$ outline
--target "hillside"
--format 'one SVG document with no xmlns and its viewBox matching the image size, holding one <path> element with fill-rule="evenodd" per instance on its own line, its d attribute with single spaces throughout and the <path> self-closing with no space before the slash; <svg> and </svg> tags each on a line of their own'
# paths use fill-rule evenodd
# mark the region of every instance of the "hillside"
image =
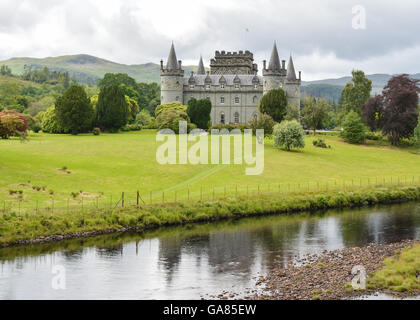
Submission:
<svg viewBox="0 0 420 320">
<path fill-rule="evenodd" d="M 77 55 L 54 57 L 50 57 L 41 59 L 35 58 L 14 58 L 4 61 L 0 61 L 0 65 L 5 65 L 9 66 L 14 74 L 23 74 L 24 66 L 26 65 L 36 69 L 47 67 L 51 70 L 60 71 L 68 71 L 73 79 L 74 77 L 79 81 L 86 83 L 91 82 L 95 83 L 98 79 L 103 77 L 107 73 L 125 73 L 137 80 L 139 82 L 160 82 L 160 67 L 158 64 L 150 63 L 138 65 L 129 65 L 121 64 L 92 56 L 91 55 Z M 183 66 L 187 75 L 192 71 L 196 70 L 196 66 Z"/>
</svg>

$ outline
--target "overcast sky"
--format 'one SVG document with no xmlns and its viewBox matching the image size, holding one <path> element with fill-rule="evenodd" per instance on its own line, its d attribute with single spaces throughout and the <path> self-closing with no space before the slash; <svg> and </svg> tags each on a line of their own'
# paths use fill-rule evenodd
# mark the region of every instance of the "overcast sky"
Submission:
<svg viewBox="0 0 420 320">
<path fill-rule="evenodd" d="M 178 57 L 185 64 L 198 64 L 199 54 L 203 55 L 207 67 L 216 50 L 234 51 L 251 50 L 261 71 L 263 58 L 269 60 L 273 42 L 277 41 L 281 59 L 287 59 L 292 52 L 297 70 L 302 70 L 304 80 L 311 80 L 348 75 L 354 67 L 369 73 L 420 73 L 420 1 L 416 0 L 357 0 L 209 0 L 183 0 L 173 1 L 145 0 L 0 0 L 0 60 L 16 57 L 42 57 L 84 53 L 125 64 L 158 63 L 162 58 L 166 61 L 171 41 L 174 41 Z M 363 11 L 352 9 L 360 4 L 366 12 L 366 23 L 363 29 Z"/>
</svg>

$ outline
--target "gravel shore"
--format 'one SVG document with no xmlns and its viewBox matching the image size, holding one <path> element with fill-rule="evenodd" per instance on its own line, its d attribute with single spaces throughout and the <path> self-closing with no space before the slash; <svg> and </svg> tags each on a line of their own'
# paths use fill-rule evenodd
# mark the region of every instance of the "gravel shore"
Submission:
<svg viewBox="0 0 420 320">
<path fill-rule="evenodd" d="M 245 295 L 244 299 L 255 300 L 328 300 L 351 299 L 367 295 L 374 295 L 378 291 L 361 290 L 354 290 L 351 284 L 352 280 L 355 276 L 352 272 L 353 267 L 360 265 L 366 269 L 367 275 L 371 274 L 381 268 L 383 260 L 387 258 L 395 255 L 396 251 L 404 248 L 411 247 L 413 243 L 419 243 L 419 241 L 411 241 L 407 240 L 396 243 L 381 245 L 371 245 L 359 248 L 349 248 L 332 251 L 325 251 L 319 255 L 308 255 L 302 259 L 298 259 L 290 263 L 285 267 L 279 267 L 268 272 L 267 276 L 258 278 L 256 283 L 258 290 L 253 290 L 251 294 Z M 381 292 L 383 293 L 401 297 L 407 297 L 407 295 L 388 292 Z M 226 294 L 222 299 L 231 298 L 237 296 L 236 294 Z M 279 262 L 277 266 L 283 266 Z M 419 295 L 420 293 L 414 293 L 414 295 Z"/>
</svg>

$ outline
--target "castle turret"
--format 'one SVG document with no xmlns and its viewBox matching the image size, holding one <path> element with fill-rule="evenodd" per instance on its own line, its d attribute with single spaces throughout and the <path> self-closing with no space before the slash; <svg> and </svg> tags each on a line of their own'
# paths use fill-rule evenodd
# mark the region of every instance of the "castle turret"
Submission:
<svg viewBox="0 0 420 320">
<path fill-rule="evenodd" d="M 285 75 L 285 71 L 281 66 L 277 48 L 276 44 L 275 42 L 273 48 L 268 67 L 266 70 L 266 63 L 264 60 L 263 78 L 264 76 L 263 83 L 263 93 L 265 94 L 269 91 L 275 89 L 282 88 L 284 84 L 283 81 Z"/>
<path fill-rule="evenodd" d="M 197 71 L 197 75 L 205 75 L 206 73 L 203 61 L 202 56 L 200 56 L 200 59 Z"/>
<path fill-rule="evenodd" d="M 295 105 L 300 106 L 300 100 L 301 94 L 300 96 L 301 76 L 301 72 L 299 72 L 299 78 L 296 77 L 296 74 L 293 61 L 292 56 L 290 56 L 288 64 L 286 77 L 285 84 L 285 89 L 289 104 L 291 105 Z"/>
<path fill-rule="evenodd" d="M 163 60 L 161 63 L 161 104 L 177 101 L 183 103 L 183 82 L 184 72 L 182 69 L 182 62 L 177 60 L 175 51 L 174 44 L 172 43 L 166 67 L 163 66 Z"/>
</svg>

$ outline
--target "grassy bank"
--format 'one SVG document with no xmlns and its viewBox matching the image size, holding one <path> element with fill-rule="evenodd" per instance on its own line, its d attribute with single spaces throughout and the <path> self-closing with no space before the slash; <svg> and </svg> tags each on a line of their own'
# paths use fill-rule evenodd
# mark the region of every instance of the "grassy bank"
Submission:
<svg viewBox="0 0 420 320">
<path fill-rule="evenodd" d="M 227 194 L 238 193 L 244 195 L 251 192 L 274 190 L 319 192 L 325 189 L 342 189 L 349 186 L 388 185 L 402 183 L 419 183 L 420 163 L 419 156 L 414 149 L 370 144 L 360 146 L 344 143 L 336 136 L 321 136 L 332 149 L 315 148 L 312 144 L 313 137 L 306 137 L 306 147 L 303 151 L 287 152 L 274 148 L 270 140 L 266 140 L 264 174 L 257 176 L 245 176 L 246 165 L 159 165 L 156 160 L 157 141 L 155 131 L 145 130 L 141 132 L 129 133 L 73 136 L 65 135 L 31 134 L 28 142 L 22 143 L 18 140 L 0 140 L 0 211 L 5 207 L 9 210 L 45 208 L 64 208 L 69 203 L 70 207 L 79 208 L 98 204 L 101 208 L 116 203 L 124 191 L 126 204 L 136 202 L 136 191 L 140 190 L 142 199 L 149 203 L 151 197 L 153 203 L 161 202 L 164 197 L 166 201 L 186 201 L 188 196 L 198 201 L 203 193 L 203 198 L 223 197 Z"/>
<path fill-rule="evenodd" d="M 368 289 L 385 290 L 392 292 L 418 294 L 420 291 L 420 244 L 415 244 L 410 248 L 406 248 L 401 251 L 398 251 L 395 256 L 384 260 L 383 267 L 368 279 Z"/>
<path fill-rule="evenodd" d="M 67 238 L 91 236 L 96 234 L 120 231 L 153 229 L 159 227 L 228 219 L 250 216 L 256 216 L 328 209 L 333 208 L 358 207 L 362 206 L 420 200 L 420 187 L 395 187 L 389 188 L 367 189 L 356 191 L 338 192 L 334 191 L 319 193 L 266 193 L 251 197 L 230 197 L 221 199 L 217 201 L 181 202 L 156 205 L 148 205 L 138 208 L 134 206 L 125 208 L 88 210 L 80 211 L 65 211 L 58 213 L 46 212 L 18 214 L 14 211 L 0 216 L 0 245 L 5 246 L 9 244 L 26 243 L 33 238 L 40 242 L 59 240 Z"/>
</svg>

